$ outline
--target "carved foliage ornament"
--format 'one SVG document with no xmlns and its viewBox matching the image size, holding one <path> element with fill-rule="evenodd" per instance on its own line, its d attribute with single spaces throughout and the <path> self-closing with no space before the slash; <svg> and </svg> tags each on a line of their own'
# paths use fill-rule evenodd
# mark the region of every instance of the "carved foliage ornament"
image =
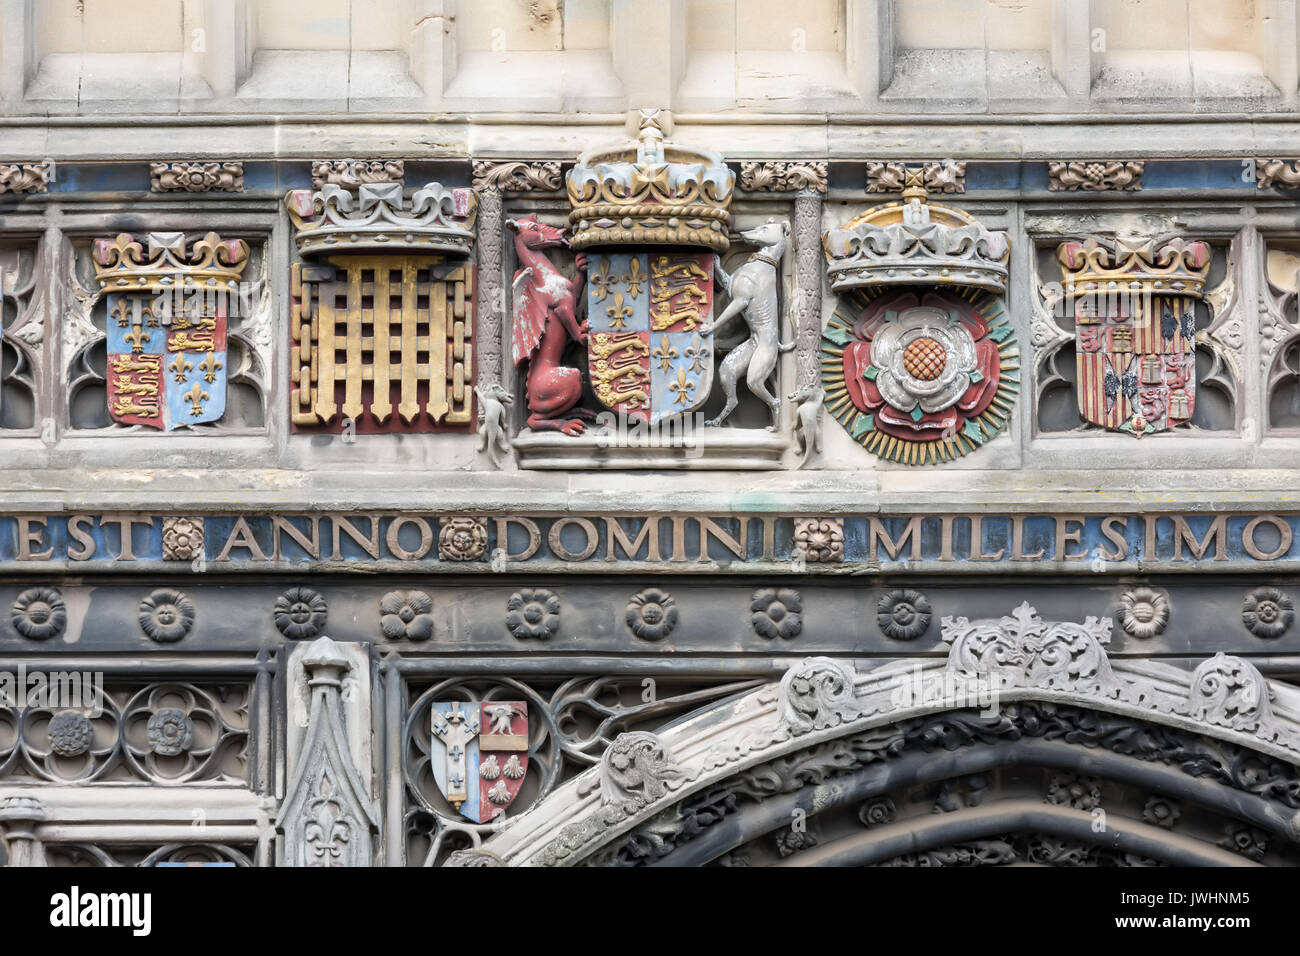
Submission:
<svg viewBox="0 0 1300 956">
<path fill-rule="evenodd" d="M 1087 617 L 1083 624 L 1043 621 L 1034 608 L 1025 601 L 1009 615 L 997 620 L 971 621 L 964 617 L 943 617 L 941 624 L 943 642 L 950 647 L 947 671 L 960 678 L 990 678 L 1005 686 L 1035 686 L 1068 689 L 1106 689 L 1116 685 L 1104 648 L 1109 641 L 1113 621 L 1109 618 Z"/>
<path fill-rule="evenodd" d="M 320 160 L 312 162 L 312 181 L 314 189 L 319 190 L 329 183 L 349 189 L 356 189 L 364 184 L 404 182 L 404 160 L 363 160 L 343 159 L 339 160 Z"/>
<path fill-rule="evenodd" d="M 824 162 L 784 161 L 743 161 L 741 165 L 740 188 L 747 191 L 791 192 L 806 190 L 822 193 L 826 193 L 828 164 Z"/>
<path fill-rule="evenodd" d="M 244 162 L 196 162 L 151 162 L 151 191 L 156 192 L 242 192 L 244 188 Z"/>
<path fill-rule="evenodd" d="M 26 163 L 0 164 L 0 194 L 47 193 L 48 183 L 52 180 L 54 164 L 49 161 L 38 163 Z"/>
<path fill-rule="evenodd" d="M 1057 255 L 1062 268 L 1067 301 L 1072 302 L 1076 332 L 1077 398 L 1082 416 L 1090 423 L 1139 437 L 1189 423 L 1194 412 L 1196 388 L 1194 302 L 1202 297 L 1212 258 L 1208 243 L 1177 238 L 1158 245 L 1150 238 L 1090 239 L 1061 243 Z"/>
<path fill-rule="evenodd" d="M 1300 159 L 1260 158 L 1255 160 L 1255 176 L 1257 188 L 1268 188 L 1277 187 L 1292 188 L 1300 186 Z"/>
<path fill-rule="evenodd" d="M 1074 190 L 1097 191 L 1122 190 L 1134 191 L 1142 189 L 1142 177 L 1145 163 L 1141 161 L 1102 161 L 1098 162 L 1052 162 L 1048 163 L 1049 177 L 1049 189 L 1055 191 L 1070 191 Z"/>
<path fill-rule="evenodd" d="M 490 189 L 504 192 L 557 191 L 562 188 L 561 163 L 554 161 L 499 161 L 475 160 L 472 166 L 474 188 L 481 191 Z"/>
<path fill-rule="evenodd" d="M 953 161 L 933 162 L 911 167 L 903 162 L 892 161 L 888 162 L 868 162 L 866 169 L 866 192 L 879 193 L 901 191 L 914 180 L 931 192 L 952 194 L 965 192 L 966 163 Z"/>
<path fill-rule="evenodd" d="M 1262 725 L 1271 723 L 1270 690 L 1266 681 L 1257 669 L 1245 660 L 1219 652 L 1212 658 L 1201 663 L 1193 672 L 1191 686 L 1192 715 L 1215 725 L 1251 732 L 1258 731 Z"/>
<path fill-rule="evenodd" d="M 848 665 L 830 658 L 816 657 L 804 660 L 786 672 L 781 681 L 779 693 L 781 724 L 796 735 L 829 728 L 854 719 L 862 713 L 856 700 L 854 672 Z"/>
</svg>

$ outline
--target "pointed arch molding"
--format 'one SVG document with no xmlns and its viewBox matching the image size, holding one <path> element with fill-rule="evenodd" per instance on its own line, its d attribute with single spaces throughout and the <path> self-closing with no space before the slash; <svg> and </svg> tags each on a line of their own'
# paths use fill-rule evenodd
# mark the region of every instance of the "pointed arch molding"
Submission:
<svg viewBox="0 0 1300 956">
<path fill-rule="evenodd" d="M 1196 802 L 1298 841 L 1300 831 L 1300 690 L 1265 679 L 1246 659 L 1217 654 L 1190 670 L 1156 662 L 1108 658 L 1112 619 L 1089 617 L 1083 623 L 1045 621 L 1027 602 L 1000 619 L 945 618 L 941 624 L 947 659 L 901 660 L 857 671 L 848 660 L 808 658 L 792 666 L 780 681 L 723 702 L 653 734 L 642 731 L 620 734 L 594 768 L 568 782 L 477 849 L 454 854 L 447 865 L 573 865 L 588 862 L 681 802 L 764 766 L 791 765 L 803 754 L 848 738 L 859 742 L 881 728 L 901 729 L 901 741 L 949 733 L 998 744 L 997 753 L 967 757 L 990 765 L 1030 762 L 1041 766 L 1068 765 L 1061 739 L 1101 745 L 1088 759 L 1109 776 L 1155 787 L 1179 777 L 1182 791 Z M 817 810 L 837 792 L 851 795 L 854 778 L 843 771 L 870 775 L 879 765 L 833 765 L 801 777 L 808 787 L 754 813 L 785 815 L 802 798 Z M 1216 775 L 1189 769 L 1196 748 L 1208 743 L 1212 758 L 1243 752 L 1268 773 L 1230 768 Z M 1080 823 L 1040 804 L 1024 821 L 1043 830 L 1064 834 Z M 1159 842 L 1159 830 L 1129 825 L 1123 837 L 1139 853 Z M 1126 749 L 1106 742 L 1127 727 L 1165 729 Z M 1075 722 L 1054 735 L 1033 731 L 1044 720 Z M 1226 855 L 1207 850 L 1180 862 L 1221 863 Z M 903 753 L 898 759 L 914 759 L 920 781 L 930 755 Z M 705 862 L 684 853 L 677 862 Z M 1013 823 L 1010 816 L 987 829 Z M 818 786 L 835 777 L 835 788 Z"/>
</svg>

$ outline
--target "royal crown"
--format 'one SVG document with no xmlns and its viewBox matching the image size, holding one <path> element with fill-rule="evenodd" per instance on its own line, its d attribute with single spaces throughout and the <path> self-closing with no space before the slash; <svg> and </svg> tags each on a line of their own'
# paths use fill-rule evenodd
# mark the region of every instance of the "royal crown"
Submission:
<svg viewBox="0 0 1300 956">
<path fill-rule="evenodd" d="M 1111 292 L 1141 292 L 1202 298 L 1212 258 L 1210 246 L 1204 241 L 1175 238 L 1158 245 L 1152 238 L 1120 238 L 1110 241 L 1090 237 L 1082 241 L 1074 240 L 1061 243 L 1057 251 L 1065 282 L 1065 294 L 1072 297 Z"/>
<path fill-rule="evenodd" d="M 336 184 L 325 184 L 319 191 L 293 190 L 286 197 L 286 204 L 297 229 L 296 242 L 301 255 L 335 252 L 389 252 L 407 250 L 468 255 L 472 249 L 478 199 L 469 188 L 447 188 L 438 183 L 428 183 L 406 197 L 401 183 L 362 183 L 355 192 Z"/>
<path fill-rule="evenodd" d="M 901 201 L 873 207 L 841 228 L 828 230 L 823 238 L 828 278 L 833 290 L 905 285 L 931 285 L 963 287 L 1005 293 L 1008 273 L 1009 241 L 1007 234 L 988 230 L 965 211 L 928 201 L 921 170 L 908 170 Z"/>
<path fill-rule="evenodd" d="M 736 178 L 718 154 L 666 142 L 657 111 L 643 111 L 638 140 L 583 153 L 567 177 L 567 191 L 570 202 L 571 247 L 575 249 L 614 244 L 662 244 L 703 246 L 721 252 L 728 248 L 729 210 Z"/>
<path fill-rule="evenodd" d="M 248 262 L 250 246 L 242 239 L 223 240 L 216 232 L 210 232 L 187 246 L 185 234 L 177 233 L 149 233 L 142 244 L 132 234 L 122 233 L 111 239 L 96 239 L 93 245 L 95 276 L 102 291 L 152 291 L 180 288 L 233 286 L 238 283 Z"/>
</svg>

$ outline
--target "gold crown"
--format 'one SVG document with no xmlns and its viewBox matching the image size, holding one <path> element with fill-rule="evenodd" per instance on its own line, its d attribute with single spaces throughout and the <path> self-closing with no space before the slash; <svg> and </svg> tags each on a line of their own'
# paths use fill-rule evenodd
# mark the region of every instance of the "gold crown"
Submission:
<svg viewBox="0 0 1300 956">
<path fill-rule="evenodd" d="M 249 246 L 243 239 L 223 240 L 216 232 L 210 232 L 187 247 L 184 233 L 150 233 L 142 244 L 132 234 L 121 233 L 113 239 L 96 239 L 93 245 L 95 276 L 101 289 L 108 291 L 159 290 L 179 287 L 237 285 L 249 260 Z"/>
<path fill-rule="evenodd" d="M 566 178 L 567 191 L 572 210 L 569 217 L 572 236 L 569 244 L 574 250 L 600 245 L 637 243 L 705 246 L 721 253 L 728 248 L 729 210 L 736 177 L 718 154 L 665 142 L 656 111 L 643 111 L 638 141 L 584 152 Z"/>
<path fill-rule="evenodd" d="M 1174 238 L 1160 245 L 1153 238 L 1120 238 L 1110 241 L 1090 237 L 1084 240 L 1067 241 L 1058 245 L 1057 258 L 1061 264 L 1065 281 L 1065 295 L 1073 297 L 1110 292 L 1141 292 L 1202 298 L 1212 258 L 1211 247 L 1205 241 Z"/>
</svg>

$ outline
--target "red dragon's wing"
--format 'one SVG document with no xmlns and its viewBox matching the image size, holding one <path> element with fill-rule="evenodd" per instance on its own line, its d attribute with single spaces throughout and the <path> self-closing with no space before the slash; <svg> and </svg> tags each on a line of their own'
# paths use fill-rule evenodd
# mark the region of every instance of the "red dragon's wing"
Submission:
<svg viewBox="0 0 1300 956">
<path fill-rule="evenodd" d="M 539 346 L 546 326 L 548 307 L 535 276 L 527 276 L 516 285 L 513 297 L 514 305 L 512 347 L 514 364 L 518 365 L 530 358 Z"/>
</svg>

